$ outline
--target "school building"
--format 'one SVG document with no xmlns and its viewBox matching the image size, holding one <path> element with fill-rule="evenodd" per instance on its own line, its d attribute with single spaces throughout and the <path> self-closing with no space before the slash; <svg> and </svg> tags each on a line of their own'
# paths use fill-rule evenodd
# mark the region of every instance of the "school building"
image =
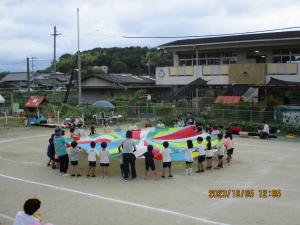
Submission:
<svg viewBox="0 0 300 225">
<path fill-rule="evenodd" d="M 173 53 L 173 65 L 166 67 L 156 67 L 156 85 L 173 87 L 173 92 L 168 96 L 168 100 L 172 100 L 180 98 L 184 96 L 191 99 L 195 94 L 195 87 L 200 97 L 215 97 L 219 95 L 236 95 L 243 96 L 245 100 L 255 101 L 260 98 L 266 98 L 270 95 L 288 99 L 289 103 L 300 102 L 300 31 L 289 31 L 285 32 L 258 33 L 238 35 L 218 36 L 193 39 L 187 39 L 179 40 L 164 44 L 159 47 Z"/>
</svg>

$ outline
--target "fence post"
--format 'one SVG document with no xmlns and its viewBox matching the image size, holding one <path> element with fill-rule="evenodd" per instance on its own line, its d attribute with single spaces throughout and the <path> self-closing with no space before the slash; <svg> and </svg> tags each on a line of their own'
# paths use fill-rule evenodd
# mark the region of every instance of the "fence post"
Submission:
<svg viewBox="0 0 300 225">
<path fill-rule="evenodd" d="M 224 109 L 223 107 L 222 112 L 222 118 L 224 122 L 225 117 L 224 113 L 225 115 Z"/>
<path fill-rule="evenodd" d="M 8 123 L 7 112 L 6 111 L 4 112 L 5 116 L 5 124 L 8 125 Z"/>
</svg>

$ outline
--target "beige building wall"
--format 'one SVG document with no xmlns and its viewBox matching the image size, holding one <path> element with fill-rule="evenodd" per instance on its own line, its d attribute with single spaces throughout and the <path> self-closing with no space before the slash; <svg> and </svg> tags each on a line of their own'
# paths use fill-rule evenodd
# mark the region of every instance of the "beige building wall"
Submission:
<svg viewBox="0 0 300 225">
<path fill-rule="evenodd" d="M 229 83 L 232 84 L 248 84 L 252 85 L 257 84 L 265 84 L 266 64 L 232 64 L 230 65 L 229 66 Z"/>
<path fill-rule="evenodd" d="M 96 87 L 103 86 L 101 87 L 111 86 L 112 84 L 112 82 L 109 82 L 98 78 L 92 77 L 83 81 L 82 82 L 82 86 L 85 87 Z"/>
</svg>

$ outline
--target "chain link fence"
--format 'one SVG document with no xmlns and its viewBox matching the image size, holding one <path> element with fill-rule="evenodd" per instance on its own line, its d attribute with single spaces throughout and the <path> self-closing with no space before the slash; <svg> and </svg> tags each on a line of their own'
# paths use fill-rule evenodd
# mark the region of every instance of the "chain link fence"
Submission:
<svg viewBox="0 0 300 225">
<path fill-rule="evenodd" d="M 164 106 L 158 106 L 150 105 L 148 106 L 119 106 L 115 108 L 114 113 L 121 115 L 125 118 L 135 119 L 150 118 L 168 118 L 166 117 L 173 118 L 180 116 L 185 117 L 187 112 L 191 112 L 197 118 L 201 117 L 202 118 L 210 120 L 214 119 L 230 121 L 244 121 L 252 123 L 262 122 L 260 121 L 264 120 L 272 123 L 275 119 L 274 115 L 274 111 L 270 110 L 270 111 L 255 109 L 239 109 L 238 107 L 226 108 L 218 108 L 211 106 L 199 106 L 198 108 L 192 107 L 178 107 L 170 106 L 169 110 L 166 110 L 164 115 Z"/>
</svg>

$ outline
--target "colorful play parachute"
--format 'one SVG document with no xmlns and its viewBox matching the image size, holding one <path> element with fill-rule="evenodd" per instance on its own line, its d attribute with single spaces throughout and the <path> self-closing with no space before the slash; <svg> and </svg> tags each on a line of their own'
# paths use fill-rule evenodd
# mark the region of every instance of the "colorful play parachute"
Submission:
<svg viewBox="0 0 300 225">
<path fill-rule="evenodd" d="M 199 136 L 203 137 L 204 141 L 204 146 L 206 143 L 205 139 L 208 133 L 196 132 L 193 126 L 182 128 L 147 128 L 133 131 L 133 140 L 135 141 L 137 148 L 135 155 L 138 156 L 142 155 L 146 150 L 148 145 L 153 145 L 154 149 L 153 152 L 157 160 L 161 160 L 161 156 L 160 151 L 162 151 L 163 147 L 162 143 L 165 141 L 169 141 L 169 147 L 171 151 L 171 157 L 172 161 L 184 161 L 184 150 L 186 147 L 186 140 L 192 140 L 195 147 L 197 144 L 196 138 Z M 121 131 L 119 132 L 113 132 L 102 134 L 97 134 L 88 136 L 78 141 L 80 147 L 86 150 L 90 148 L 90 142 L 96 142 L 96 148 L 98 152 L 101 150 L 100 144 L 103 142 L 107 142 L 108 145 L 107 150 L 109 151 L 113 158 L 115 158 L 119 155 L 118 148 L 123 140 L 125 139 L 125 132 Z M 212 142 L 212 146 L 215 146 L 217 144 L 216 135 L 210 135 Z M 198 153 L 194 152 L 194 157 L 196 157 Z M 70 138 L 67 142 L 71 142 Z"/>
</svg>

